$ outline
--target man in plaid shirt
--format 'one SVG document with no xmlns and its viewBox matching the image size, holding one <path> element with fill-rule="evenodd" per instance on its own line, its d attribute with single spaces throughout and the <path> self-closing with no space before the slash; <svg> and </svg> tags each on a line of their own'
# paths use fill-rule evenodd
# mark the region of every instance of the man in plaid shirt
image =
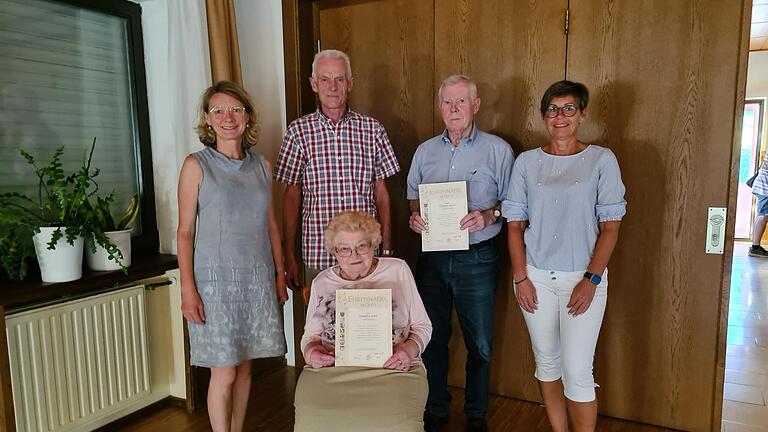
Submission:
<svg viewBox="0 0 768 432">
<path fill-rule="evenodd" d="M 320 271 L 335 264 L 335 260 L 323 247 L 323 231 L 331 218 L 339 212 L 350 210 L 365 211 L 377 217 L 382 227 L 382 255 L 391 255 L 390 197 L 384 180 L 401 170 L 385 130 L 376 119 L 348 110 L 347 97 L 352 87 L 352 78 L 349 58 L 345 53 L 335 50 L 324 50 L 315 55 L 310 82 L 320 101 L 319 109 L 292 122 L 286 131 L 274 170 L 274 179 L 287 185 L 284 193 L 283 216 L 287 282 L 294 289 L 310 284 L 315 275 Z M 301 280 L 294 249 L 300 203 L 302 210 L 302 256 L 304 263 L 304 279 Z"/>
</svg>

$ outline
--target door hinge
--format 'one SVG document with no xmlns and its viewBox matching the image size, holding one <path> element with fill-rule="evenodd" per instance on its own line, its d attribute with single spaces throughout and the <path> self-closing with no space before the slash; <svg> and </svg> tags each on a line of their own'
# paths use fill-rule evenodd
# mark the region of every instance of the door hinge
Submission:
<svg viewBox="0 0 768 432">
<path fill-rule="evenodd" d="M 569 34 L 569 22 L 570 10 L 568 9 L 565 10 L 564 19 L 564 34 L 567 35 Z"/>
</svg>

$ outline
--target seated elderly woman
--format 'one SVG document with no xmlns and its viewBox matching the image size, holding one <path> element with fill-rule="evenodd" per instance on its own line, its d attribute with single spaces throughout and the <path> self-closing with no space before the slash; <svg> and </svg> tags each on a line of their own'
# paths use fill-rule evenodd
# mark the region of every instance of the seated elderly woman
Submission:
<svg viewBox="0 0 768 432">
<path fill-rule="evenodd" d="M 308 365 L 303 371 L 297 384 L 295 399 L 296 414 L 295 431 L 423 431 L 422 417 L 428 390 L 425 371 L 420 356 L 431 338 L 432 326 L 416 288 L 413 276 L 407 264 L 400 259 L 388 257 L 374 258 L 373 252 L 381 241 L 380 224 L 366 212 L 341 212 L 331 220 L 324 233 L 324 243 L 328 251 L 336 257 L 338 264 L 321 272 L 312 283 L 304 333 L 301 343 L 302 352 Z M 392 332 L 393 354 L 381 368 L 347 367 L 335 367 L 335 298 L 337 289 L 364 289 L 387 288 L 392 290 Z"/>
</svg>

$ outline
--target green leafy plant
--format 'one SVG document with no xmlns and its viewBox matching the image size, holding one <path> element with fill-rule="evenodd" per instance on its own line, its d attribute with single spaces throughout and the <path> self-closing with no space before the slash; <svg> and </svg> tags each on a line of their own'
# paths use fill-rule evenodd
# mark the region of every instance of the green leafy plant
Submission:
<svg viewBox="0 0 768 432">
<path fill-rule="evenodd" d="M 115 219 L 112 213 L 112 209 L 115 197 L 115 193 L 113 192 L 105 197 L 96 197 L 95 203 L 89 201 L 87 205 L 91 221 L 96 224 L 105 232 L 126 230 L 133 224 L 139 213 L 139 199 L 137 193 L 133 195 L 129 205 L 119 219 Z"/>
<path fill-rule="evenodd" d="M 95 200 L 89 199 L 85 204 L 89 230 L 89 235 L 85 238 L 87 247 L 94 253 L 96 250 L 96 245 L 100 245 L 106 249 L 108 255 L 108 259 L 119 263 L 123 272 L 127 274 L 127 269 L 122 264 L 123 256 L 121 250 L 111 242 L 106 233 L 113 231 L 120 231 L 128 229 L 133 223 L 137 217 L 139 212 L 139 198 L 138 193 L 134 194 L 128 207 L 118 220 L 112 215 L 112 209 L 115 197 L 115 193 L 113 192 L 104 197 L 95 196 Z M 106 244 L 110 246 L 103 246 Z"/>
<path fill-rule="evenodd" d="M 91 244 L 99 244 L 110 252 L 110 259 L 114 255 L 116 260 L 122 257 L 119 250 L 106 236 L 101 228 L 90 224 L 89 198 L 97 193 L 98 185 L 95 179 L 99 173 L 99 169 L 90 169 L 96 140 L 95 138 L 83 163 L 74 173 L 66 174 L 61 161 L 64 150 L 63 146 L 56 149 L 50 161 L 46 164 L 41 164 L 30 152 L 20 149 L 21 156 L 33 167 L 38 180 L 38 188 L 36 200 L 18 192 L 9 192 L 0 194 L 0 233 L 2 237 L 0 244 L 0 262 L 5 272 L 11 279 L 20 280 L 27 275 L 26 263 L 31 255 L 31 235 L 40 232 L 40 227 L 56 227 L 47 248 L 53 250 L 62 237 L 71 245 L 79 235 L 93 240 Z M 6 243 L 13 247 L 5 248 Z"/>
</svg>

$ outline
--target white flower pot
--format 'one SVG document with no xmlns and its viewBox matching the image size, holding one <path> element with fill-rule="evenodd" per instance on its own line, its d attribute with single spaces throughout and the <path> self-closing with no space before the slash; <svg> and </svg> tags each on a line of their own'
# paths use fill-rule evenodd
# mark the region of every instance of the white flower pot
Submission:
<svg viewBox="0 0 768 432">
<path fill-rule="evenodd" d="M 83 240 L 82 236 L 78 236 L 74 241 L 74 245 L 70 245 L 66 240 L 66 228 L 62 228 L 62 232 L 63 236 L 58 240 L 53 250 L 49 250 L 47 244 L 51 239 L 56 227 L 40 227 L 41 232 L 33 236 L 33 241 L 41 273 L 42 281 L 48 283 L 64 282 L 76 280 L 82 277 L 83 244 Z"/>
<path fill-rule="evenodd" d="M 107 271 L 120 270 L 121 268 L 119 264 L 113 260 L 110 260 L 107 251 L 99 245 L 96 245 L 96 252 L 92 252 L 89 248 L 86 251 L 86 261 L 89 268 L 96 271 Z M 131 237 L 132 229 L 127 230 L 106 232 L 107 237 L 119 248 L 123 256 L 122 262 L 123 266 L 128 267 L 131 265 Z"/>
</svg>

